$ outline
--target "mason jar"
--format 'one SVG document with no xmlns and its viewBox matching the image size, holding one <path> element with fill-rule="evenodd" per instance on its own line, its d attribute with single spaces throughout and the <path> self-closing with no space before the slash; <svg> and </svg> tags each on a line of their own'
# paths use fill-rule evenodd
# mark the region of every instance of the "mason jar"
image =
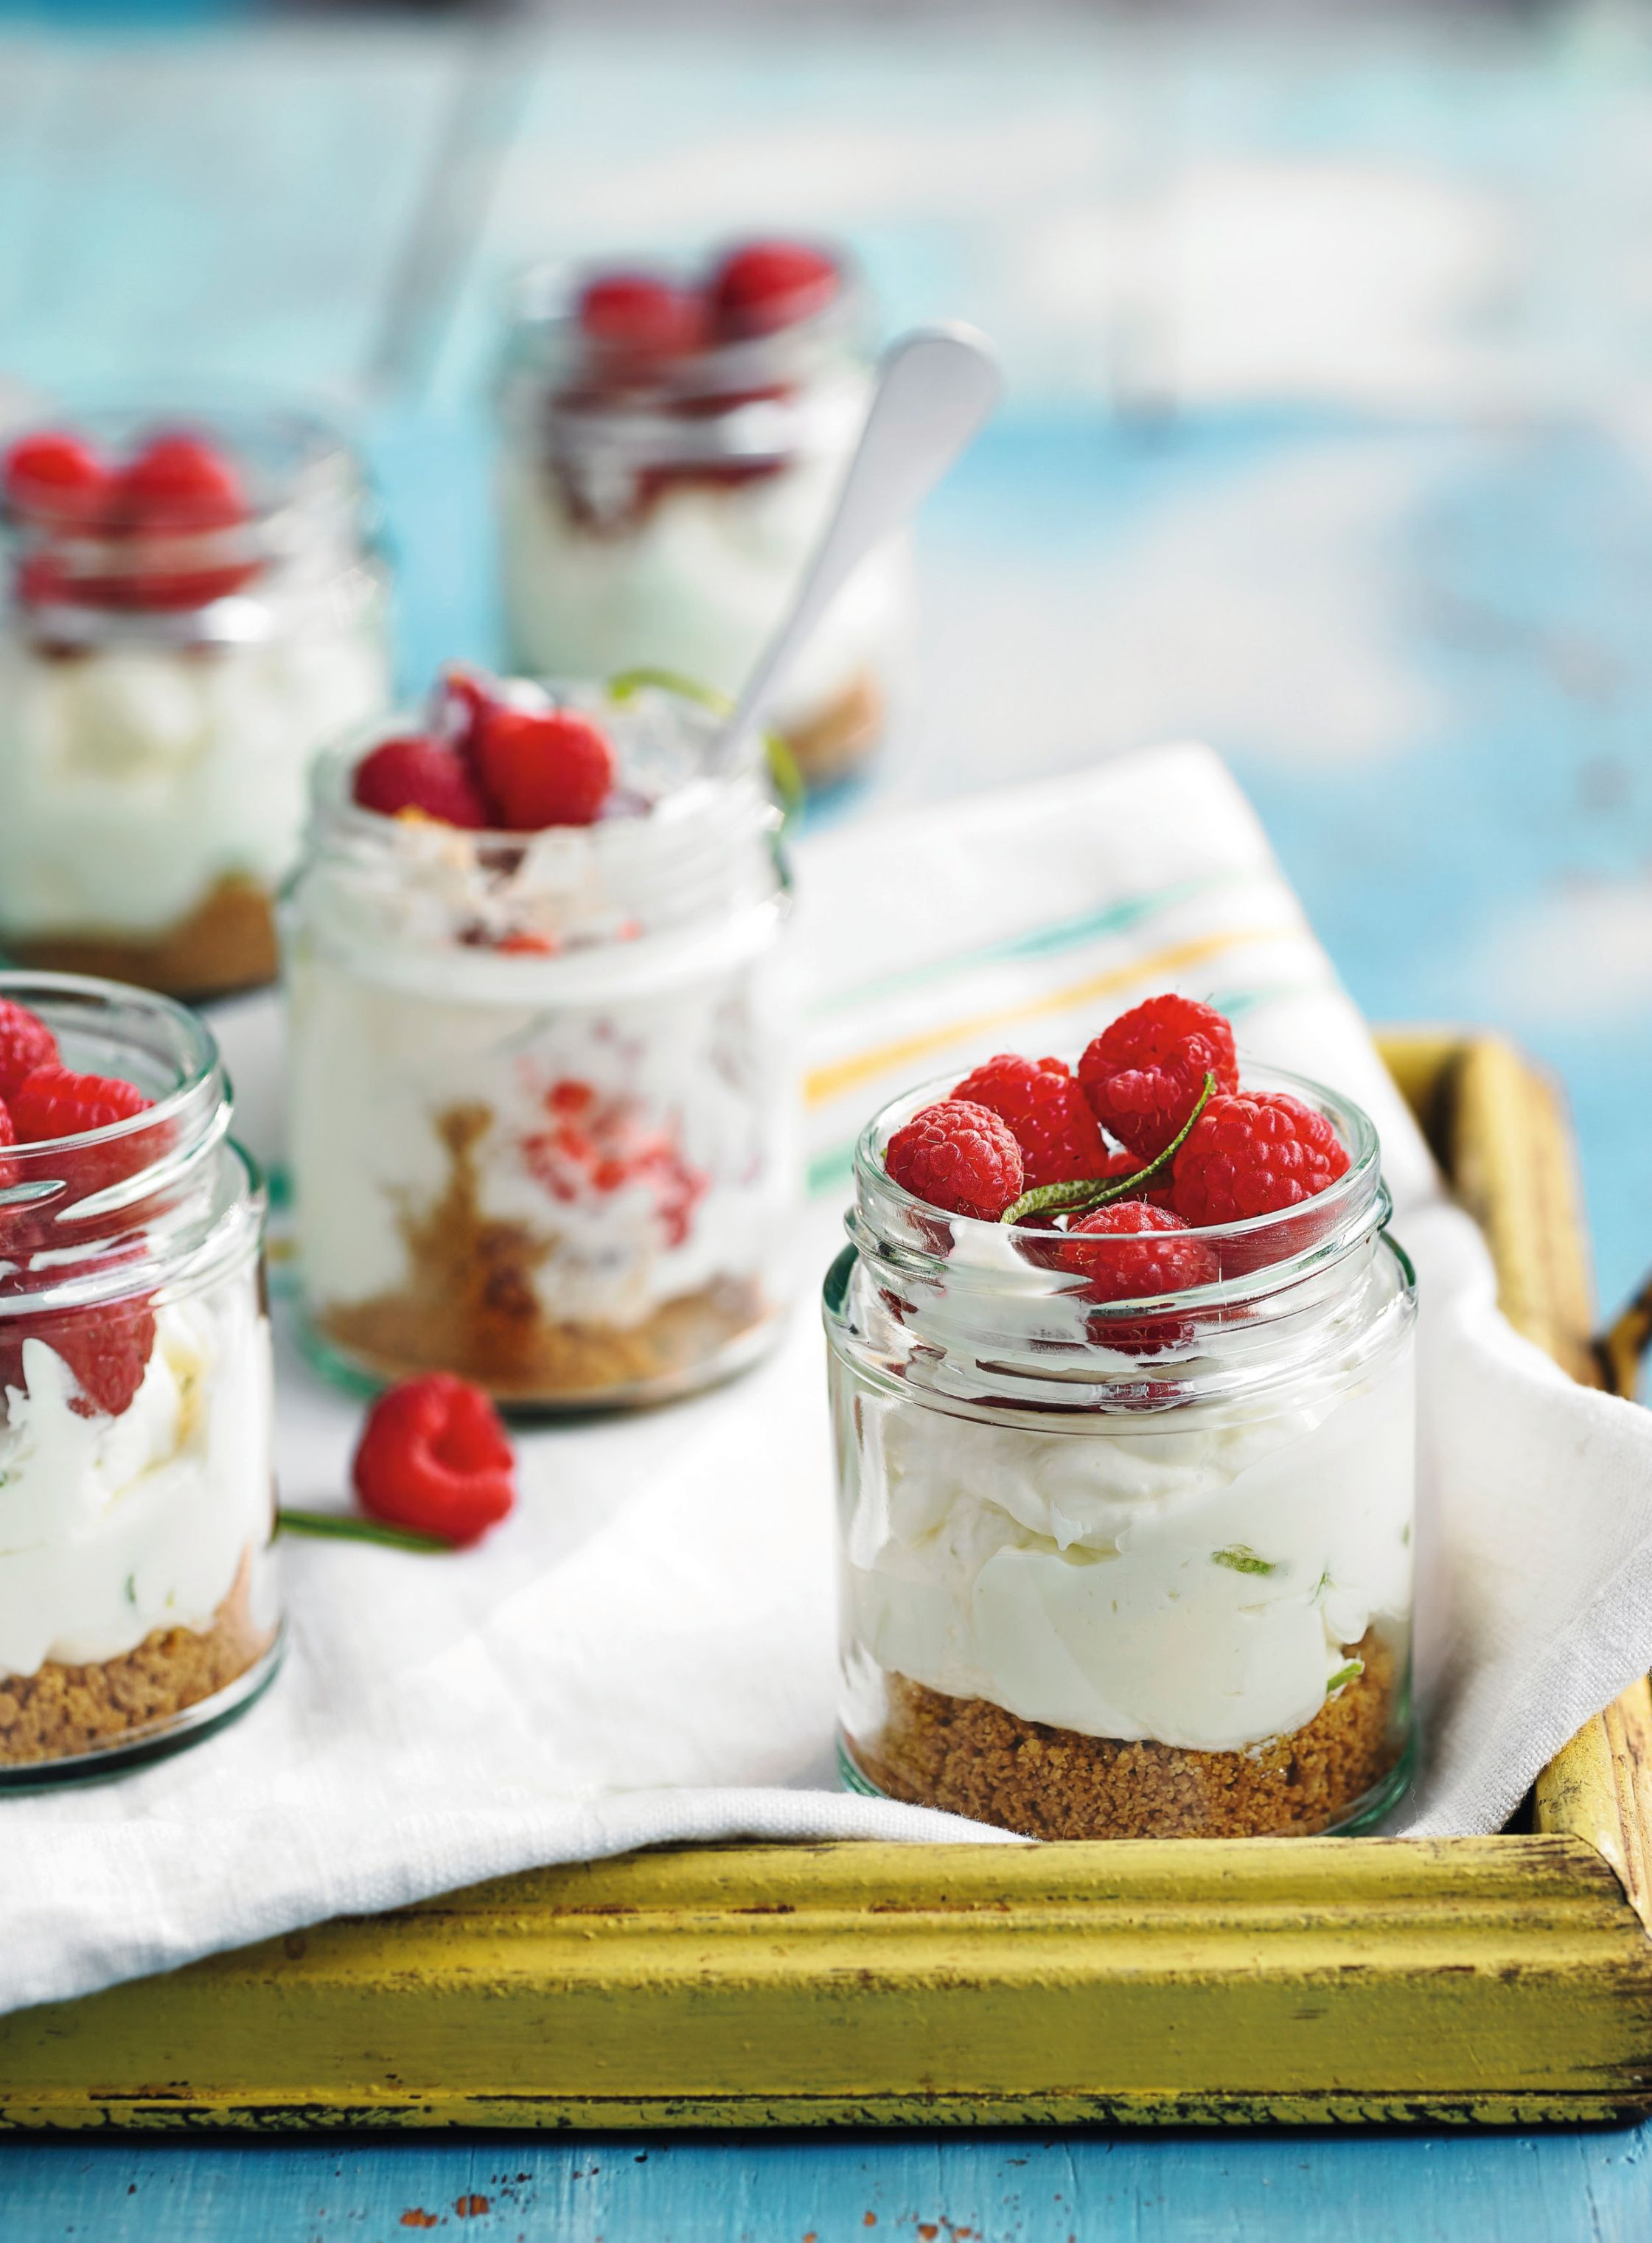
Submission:
<svg viewBox="0 0 1652 2243">
<path fill-rule="evenodd" d="M 263 1180 L 229 1135 L 232 1098 L 213 1039 L 200 1020 L 164 998 L 103 981 L 51 974 L 0 974 L 0 996 L 28 1007 L 55 1033 L 64 1066 L 134 1083 L 154 1103 L 135 1117 L 83 1135 L 7 1147 L 0 1159 L 0 1784 L 99 1774 L 207 1732 L 248 1703 L 273 1674 L 279 1646 L 279 1606 L 271 1547 L 274 1528 L 271 1344 L 260 1279 Z"/>
<path fill-rule="evenodd" d="M 948 1089 L 936 1084 L 880 1113 L 859 1141 L 849 1246 L 830 1270 L 824 1294 L 840 1511 L 843 1769 L 850 1786 L 1048 1839 L 1300 1834 L 1367 1827 L 1404 1787 L 1412 1737 L 1409 1656 L 1415 1465 L 1413 1271 L 1393 1239 L 1373 1126 L 1346 1099 L 1281 1072 L 1246 1067 L 1246 1089 L 1286 1089 L 1329 1118 L 1351 1157 L 1347 1172 L 1320 1196 L 1284 1213 L 1196 1230 L 1199 1284 L 1150 1300 L 1104 1297 L 1129 1289 L 1103 1274 L 1129 1236 L 1085 1237 L 1078 1270 L 1052 1231 L 937 1215 L 890 1180 L 883 1155 L 892 1131 Z"/>
<path fill-rule="evenodd" d="M 500 385 L 499 513 L 502 585 L 509 647 L 515 667 L 532 674 L 609 675 L 641 666 L 673 671 L 723 694 L 736 695 L 794 596 L 805 563 L 823 529 L 870 405 L 872 379 L 863 293 L 847 266 L 827 306 L 772 333 L 702 343 L 643 363 L 605 349 L 581 328 L 579 277 L 549 266 L 529 272 L 518 286 Z M 773 718 L 807 783 L 818 786 L 849 775 L 876 748 L 908 669 L 913 623 L 910 545 L 896 538 L 867 559 L 827 614 L 798 663 Z"/>
<path fill-rule="evenodd" d="M 136 528 L 116 473 L 104 495 L 65 511 L 14 491 L 5 510 L 10 564 L 0 646 L 0 949 L 28 965 L 111 976 L 193 999 L 266 983 L 277 968 L 272 897 L 295 862 L 304 825 L 308 764 L 319 744 L 389 704 L 387 588 L 359 463 L 333 430 L 304 413 L 257 409 L 177 416 L 118 411 L 80 417 L 74 429 L 111 461 L 131 461 L 157 433 L 183 428 L 226 464 L 242 499 L 202 524 L 184 500 L 169 526 Z"/>
<path fill-rule="evenodd" d="M 292 1180 L 305 1320 L 324 1364 L 378 1382 L 440 1369 L 476 1382 L 500 1402 L 554 1409 L 648 1402 L 699 1388 L 753 1361 L 772 1339 L 789 1288 L 800 1162 L 781 940 L 789 909 L 777 810 L 760 761 L 725 751 L 713 715 L 670 692 L 564 686 L 557 697 L 599 721 L 618 751 L 619 787 L 599 823 L 532 833 L 462 831 L 426 818 L 379 816 L 354 804 L 350 778 L 372 737 L 324 758 L 316 775 L 312 829 L 286 917 Z"/>
</svg>

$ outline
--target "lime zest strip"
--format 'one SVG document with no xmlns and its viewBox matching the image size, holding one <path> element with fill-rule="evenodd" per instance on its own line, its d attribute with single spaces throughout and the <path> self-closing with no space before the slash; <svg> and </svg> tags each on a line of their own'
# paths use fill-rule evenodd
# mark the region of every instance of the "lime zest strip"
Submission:
<svg viewBox="0 0 1652 2243">
<path fill-rule="evenodd" d="M 1218 1088 L 1214 1073 L 1207 1071 L 1199 1097 L 1181 1129 L 1155 1157 L 1135 1174 L 1115 1179 L 1080 1179 L 1043 1186 L 1026 1192 L 1011 1204 L 999 1218 L 1000 1223 L 1013 1224 L 1024 1221 L 1028 1215 L 1058 1211 L 1091 1211 L 1129 1196 L 1171 1164 Z"/>
<path fill-rule="evenodd" d="M 419 1553 L 451 1553 L 454 1546 L 448 1540 L 341 1512 L 320 1512 L 282 1507 L 277 1513 L 277 1532 L 375 1544 Z"/>
<path fill-rule="evenodd" d="M 1328 1679 L 1326 1686 L 1327 1696 L 1359 1678 L 1364 1672 L 1365 1661 L 1356 1657 L 1334 1672 Z"/>
<path fill-rule="evenodd" d="M 1212 1553 L 1212 1562 L 1246 1574 L 1268 1575 L 1277 1570 L 1277 1562 L 1266 1559 L 1248 1546 L 1230 1546 Z"/>
</svg>

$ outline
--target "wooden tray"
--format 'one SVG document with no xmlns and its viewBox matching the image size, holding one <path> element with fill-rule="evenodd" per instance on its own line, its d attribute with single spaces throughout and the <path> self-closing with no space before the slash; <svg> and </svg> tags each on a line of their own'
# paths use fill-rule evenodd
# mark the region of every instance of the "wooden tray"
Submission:
<svg viewBox="0 0 1652 2243">
<path fill-rule="evenodd" d="M 662 1851 L 508 1879 L 387 1916 L 343 1920 L 94 1997 L 0 2019 L 0 2123 L 26 2127 L 685 2126 L 817 2124 L 1540 2122 L 1632 2119 L 1652 2111 L 1652 1956 L 1646 1862 L 1652 1708 L 1642 1683 L 1573 1739 L 1537 1783 L 1527 1829 L 1484 1839 L 1133 1842 L 1018 1849 L 847 1844 Z M 1508 1313 L 1581 1378 L 1599 1378 L 1568 1129 L 1551 1087 L 1501 1041 L 1406 1033 L 1386 1040 L 1385 1055 L 1494 1249 Z"/>
</svg>

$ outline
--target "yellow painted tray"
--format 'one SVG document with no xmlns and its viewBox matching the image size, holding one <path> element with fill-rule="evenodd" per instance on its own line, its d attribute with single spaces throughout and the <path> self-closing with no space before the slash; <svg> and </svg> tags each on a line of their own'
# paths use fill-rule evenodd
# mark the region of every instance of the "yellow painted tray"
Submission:
<svg viewBox="0 0 1652 2243">
<path fill-rule="evenodd" d="M 1652 1936 L 1649 1936 L 1646 1813 L 1652 1805 L 1652 1708 L 1642 1683 L 1581 1733 L 1539 1779 L 1526 1829 L 1485 1839 L 1134 1842 L 1011 1849 L 843 1844 L 663 1851 L 505 1880 L 387 1916 L 345 1920 L 98 1996 L 0 2020 L 0 2121 L 15 2126 L 683 2126 L 820 2124 L 1534 2122 L 1626 2119 L 1652 2112 Z M 1566 1128 L 1552 1090 L 1509 1047 L 1491 1039 L 1401 1034 L 1385 1042 L 1387 1058 L 1494 1249 L 1509 1315 L 1579 1377 L 1598 1379 L 1615 1352 L 1591 1349 L 1588 1281 Z M 1633 1332 L 1616 1351 L 1627 1382 Z"/>
</svg>

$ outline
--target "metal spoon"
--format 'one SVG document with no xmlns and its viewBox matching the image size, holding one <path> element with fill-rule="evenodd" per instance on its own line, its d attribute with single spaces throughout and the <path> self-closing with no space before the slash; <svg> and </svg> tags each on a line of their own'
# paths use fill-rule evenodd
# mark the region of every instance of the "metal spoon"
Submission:
<svg viewBox="0 0 1652 2243">
<path fill-rule="evenodd" d="M 1002 386 L 997 363 L 984 337 L 964 325 L 950 323 L 914 331 L 893 342 L 881 360 L 872 403 L 828 526 L 813 554 L 791 608 L 761 654 L 724 728 L 725 750 L 757 729 L 796 657 L 854 569 L 872 549 L 909 522 L 923 502 L 976 434 L 998 401 Z"/>
</svg>

